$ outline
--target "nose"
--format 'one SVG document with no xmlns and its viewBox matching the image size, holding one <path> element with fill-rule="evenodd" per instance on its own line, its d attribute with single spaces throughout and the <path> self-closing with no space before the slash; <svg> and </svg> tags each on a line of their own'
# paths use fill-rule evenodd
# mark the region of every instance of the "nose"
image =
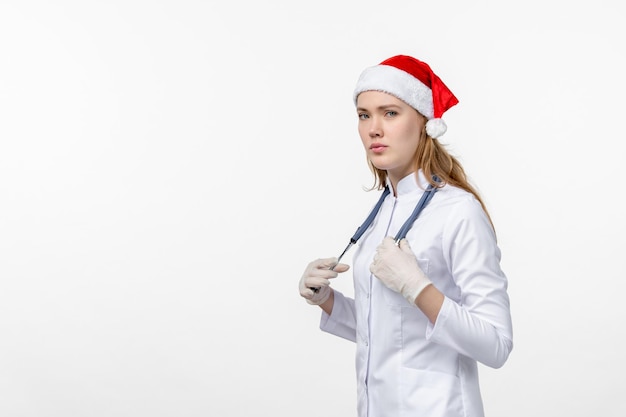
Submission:
<svg viewBox="0 0 626 417">
<path fill-rule="evenodd" d="M 375 138 L 383 136 L 382 135 L 382 127 L 380 121 L 378 117 L 371 117 L 370 122 L 369 131 L 369 135 L 371 138 Z"/>
</svg>

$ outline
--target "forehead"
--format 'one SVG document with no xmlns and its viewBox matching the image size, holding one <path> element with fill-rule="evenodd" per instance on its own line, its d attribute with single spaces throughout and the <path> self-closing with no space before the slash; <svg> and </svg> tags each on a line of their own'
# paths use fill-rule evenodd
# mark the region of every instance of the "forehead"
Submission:
<svg viewBox="0 0 626 417">
<path fill-rule="evenodd" d="M 365 108 L 387 106 L 411 107 L 403 101 L 391 94 L 387 93 L 383 91 L 378 91 L 372 90 L 360 93 L 357 99 L 357 104 L 356 102 L 358 108 Z"/>
</svg>

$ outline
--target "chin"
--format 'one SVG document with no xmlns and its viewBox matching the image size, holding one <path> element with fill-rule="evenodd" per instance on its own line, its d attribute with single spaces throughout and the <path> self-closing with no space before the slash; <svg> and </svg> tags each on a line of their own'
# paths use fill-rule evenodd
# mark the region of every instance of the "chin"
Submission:
<svg viewBox="0 0 626 417">
<path fill-rule="evenodd" d="M 394 165 L 389 163 L 385 163 L 385 162 L 380 160 L 370 159 L 371 165 L 378 169 L 386 171 L 390 170 L 394 168 Z"/>
<path fill-rule="evenodd" d="M 386 170 L 390 168 L 392 166 L 389 162 L 384 156 L 378 155 L 370 155 L 369 160 L 372 165 L 377 168 L 382 170 Z"/>
<path fill-rule="evenodd" d="M 375 168 L 379 170 L 386 171 L 388 170 L 388 167 L 386 165 L 382 164 L 377 164 L 372 162 L 371 166 L 372 165 Z"/>
</svg>

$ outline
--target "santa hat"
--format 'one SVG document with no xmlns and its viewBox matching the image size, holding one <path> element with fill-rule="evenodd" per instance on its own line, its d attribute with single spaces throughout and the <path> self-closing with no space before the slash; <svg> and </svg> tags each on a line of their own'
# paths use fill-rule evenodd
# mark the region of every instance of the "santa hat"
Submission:
<svg viewBox="0 0 626 417">
<path fill-rule="evenodd" d="M 458 100 L 448 88 L 427 64 L 412 57 L 404 55 L 398 55 L 385 60 L 378 65 L 367 68 L 362 72 L 357 83 L 353 96 L 355 105 L 360 93 L 367 91 L 381 91 L 392 95 L 407 103 L 428 119 L 426 126 L 426 131 L 430 137 L 435 138 L 442 136 L 447 130 L 447 126 L 441 118 L 444 112 L 456 104 Z"/>
</svg>

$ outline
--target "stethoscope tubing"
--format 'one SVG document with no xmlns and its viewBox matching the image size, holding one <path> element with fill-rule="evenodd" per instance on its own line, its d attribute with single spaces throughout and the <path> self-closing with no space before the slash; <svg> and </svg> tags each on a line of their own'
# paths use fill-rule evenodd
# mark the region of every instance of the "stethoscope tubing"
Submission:
<svg viewBox="0 0 626 417">
<path fill-rule="evenodd" d="M 394 239 L 395 243 L 398 244 L 405 237 L 412 226 L 423 210 L 432 199 L 439 188 L 430 184 L 429 184 L 419 200 L 410 217 L 405 222 L 399 230 Z M 359 226 L 348 244 L 338 258 L 336 263 L 328 269 L 332 270 L 338 264 L 350 247 L 357 243 L 357 242 L 373 222 L 381 207 L 385 199 L 390 193 L 388 185 L 384 190 L 376 204 L 363 223 Z M 316 293 L 320 288 L 311 288 Z M 435 177 L 432 178 L 436 181 L 439 180 Z"/>
<path fill-rule="evenodd" d="M 413 211 L 411 215 L 403 225 L 395 236 L 394 240 L 397 244 L 405 237 L 415 221 L 423 210 L 431 200 L 438 189 L 438 187 L 433 187 L 430 183 Z"/>
</svg>

